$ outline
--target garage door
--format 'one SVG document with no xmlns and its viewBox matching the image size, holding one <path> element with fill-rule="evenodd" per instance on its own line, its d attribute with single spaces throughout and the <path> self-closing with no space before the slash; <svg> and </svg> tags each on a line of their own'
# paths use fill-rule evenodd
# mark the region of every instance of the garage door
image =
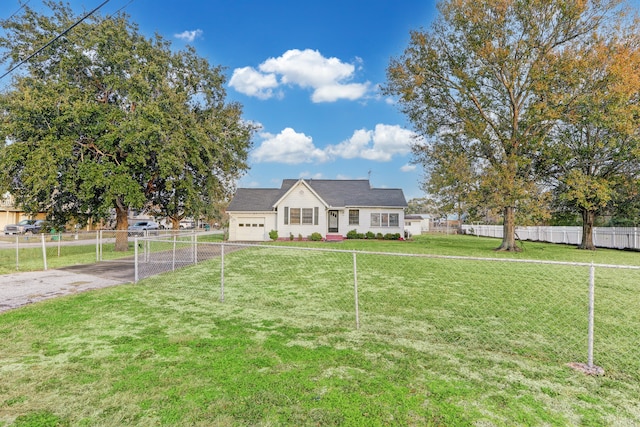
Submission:
<svg viewBox="0 0 640 427">
<path fill-rule="evenodd" d="M 237 227 L 237 240 L 244 241 L 264 241 L 264 232 L 265 220 L 262 216 L 262 218 L 239 218 Z"/>
</svg>

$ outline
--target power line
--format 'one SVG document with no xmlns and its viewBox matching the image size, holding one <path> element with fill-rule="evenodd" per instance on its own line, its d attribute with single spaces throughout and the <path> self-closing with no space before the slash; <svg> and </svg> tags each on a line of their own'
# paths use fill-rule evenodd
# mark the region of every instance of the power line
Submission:
<svg viewBox="0 0 640 427">
<path fill-rule="evenodd" d="M 21 3 L 19 8 L 10 16 L 9 17 L 7 20 L 9 20 L 15 16 L 17 14 L 28 4 L 30 0 L 28 0 L 24 3 Z"/>
<path fill-rule="evenodd" d="M 23 3 L 19 2 L 20 6 L 16 11 L 7 18 L 7 21 L 10 20 L 22 10 L 28 4 L 30 0 L 25 0 L 27 1 Z M 0 63 L 4 62 L 10 55 L 10 52 L 8 53 L 0 59 Z"/>
<path fill-rule="evenodd" d="M 16 69 L 29 60 L 34 57 L 60 38 L 65 35 L 74 28 L 109 2 L 111 0 L 105 0 L 104 2 L 85 15 L 84 16 L 51 40 L 26 58 L 17 64 L 1 76 L 0 75 L 0 80 L 1 80 Z"/>
</svg>

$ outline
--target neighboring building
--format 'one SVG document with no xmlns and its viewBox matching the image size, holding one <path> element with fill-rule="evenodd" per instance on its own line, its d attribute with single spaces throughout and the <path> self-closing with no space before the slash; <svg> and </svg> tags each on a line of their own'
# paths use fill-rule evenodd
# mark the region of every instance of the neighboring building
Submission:
<svg viewBox="0 0 640 427">
<path fill-rule="evenodd" d="M 405 231 L 408 231 L 412 236 L 421 234 L 429 231 L 429 224 L 430 220 L 428 215 L 411 214 L 413 215 L 405 215 Z"/>
<path fill-rule="evenodd" d="M 0 234 L 6 225 L 15 224 L 24 219 L 45 219 L 45 214 L 43 213 L 33 216 L 27 214 L 15 205 L 14 199 L 8 192 L 3 195 L 0 195 Z"/>
<path fill-rule="evenodd" d="M 239 188 L 227 209 L 229 217 L 229 241 L 267 241 L 271 230 L 277 231 L 279 238 L 300 237 L 307 238 L 314 232 L 320 233 L 325 239 L 340 239 L 353 229 L 362 234 L 368 232 L 387 234 L 403 233 L 405 225 L 404 218 L 404 210 L 407 205 L 402 189 L 372 188 L 368 180 L 346 180 L 284 179 L 281 188 Z"/>
</svg>

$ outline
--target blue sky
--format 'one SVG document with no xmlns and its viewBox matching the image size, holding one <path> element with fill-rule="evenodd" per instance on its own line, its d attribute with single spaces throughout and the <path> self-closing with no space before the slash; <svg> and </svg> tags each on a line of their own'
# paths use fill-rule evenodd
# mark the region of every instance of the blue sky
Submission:
<svg viewBox="0 0 640 427">
<path fill-rule="evenodd" d="M 391 57 L 400 55 L 408 43 L 410 30 L 429 26 L 436 11 L 435 0 L 330 0 L 316 1 L 182 0 L 110 0 L 98 12 L 108 16 L 120 9 L 127 13 L 145 35 L 150 36 L 157 32 L 172 42 L 174 49 L 181 49 L 190 44 L 212 64 L 225 67 L 228 100 L 240 102 L 244 107 L 244 118 L 260 125 L 249 160 L 250 168 L 238 183 L 238 187 L 279 187 L 284 178 L 362 179 L 369 177 L 374 187 L 402 188 L 407 199 L 424 196 L 419 186 L 423 171 L 411 164 L 410 144 L 413 133 L 407 120 L 392 102 L 381 94 L 379 86 L 385 83 L 387 66 Z M 101 4 L 104 0 L 69 0 L 76 14 L 88 12 Z M 27 0 L 0 0 L 0 16 L 7 19 Z M 28 0 L 28 7 L 45 11 L 42 0 Z"/>
<path fill-rule="evenodd" d="M 294 1 L 264 0 L 111 0 L 99 10 L 104 16 L 123 9 L 146 35 L 150 37 L 156 32 L 172 42 L 175 49 L 183 49 L 188 43 L 212 64 L 226 67 L 228 100 L 240 102 L 244 107 L 244 118 L 260 125 L 249 160 L 250 168 L 237 185 L 241 187 L 279 187 L 284 178 L 360 179 L 370 177 L 373 187 L 402 188 L 407 199 L 425 196 L 420 188 L 423 171 L 411 163 L 410 145 L 413 135 L 409 122 L 398 110 L 391 100 L 381 95 L 379 87 L 386 81 L 386 71 L 390 58 L 400 56 L 408 43 L 410 29 L 428 28 L 436 14 L 436 0 L 298 0 Z M 43 10 L 43 0 L 0 0 L 0 16 L 7 19 L 25 3 L 38 10 Z M 101 4 L 104 0 L 68 0 L 77 14 L 88 12 Z M 640 0 L 631 0 L 630 4 L 638 10 Z"/>
</svg>

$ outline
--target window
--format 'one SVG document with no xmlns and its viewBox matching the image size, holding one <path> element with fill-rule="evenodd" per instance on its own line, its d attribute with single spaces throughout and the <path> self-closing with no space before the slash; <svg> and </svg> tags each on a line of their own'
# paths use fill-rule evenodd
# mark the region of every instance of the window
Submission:
<svg viewBox="0 0 640 427">
<path fill-rule="evenodd" d="M 349 210 L 349 225 L 359 225 L 359 210 Z"/>
<path fill-rule="evenodd" d="M 294 225 L 318 225 L 319 211 L 319 207 L 309 208 L 298 208 L 284 207 L 284 224 L 287 225 L 289 224 Z"/>
<path fill-rule="evenodd" d="M 313 224 L 313 209 L 309 208 L 303 208 L 302 211 L 302 224 L 309 225 Z"/>
<path fill-rule="evenodd" d="M 371 227 L 399 227 L 399 214 L 395 213 L 371 213 Z"/>
<path fill-rule="evenodd" d="M 289 215 L 290 220 L 290 224 L 300 224 L 301 217 L 300 216 L 300 208 L 290 208 L 290 217 Z"/>
</svg>

